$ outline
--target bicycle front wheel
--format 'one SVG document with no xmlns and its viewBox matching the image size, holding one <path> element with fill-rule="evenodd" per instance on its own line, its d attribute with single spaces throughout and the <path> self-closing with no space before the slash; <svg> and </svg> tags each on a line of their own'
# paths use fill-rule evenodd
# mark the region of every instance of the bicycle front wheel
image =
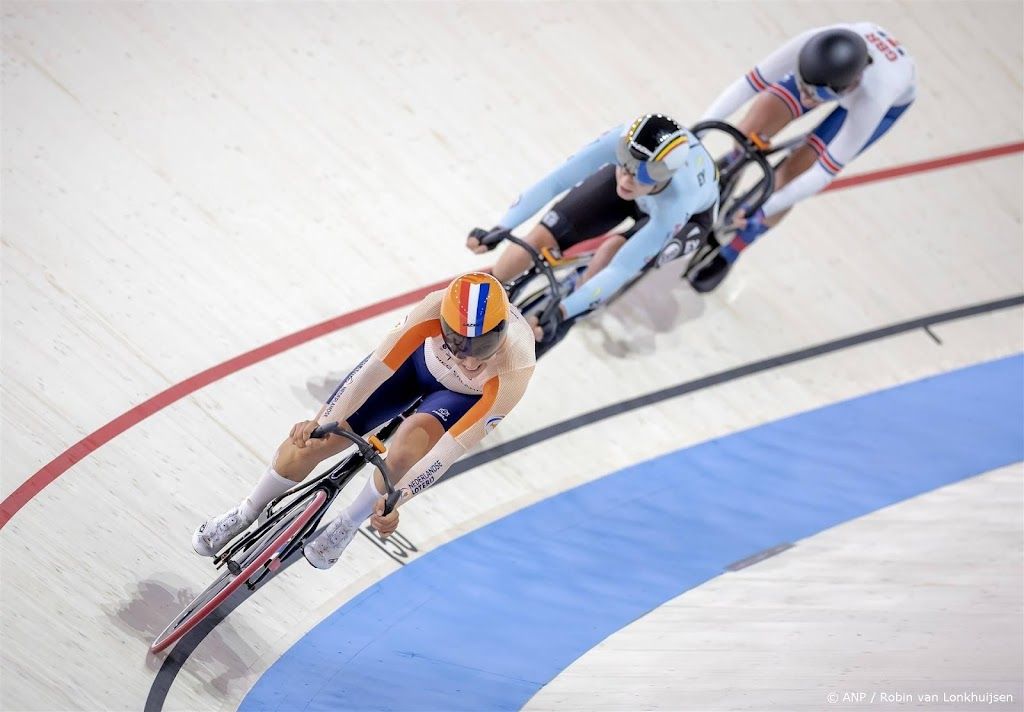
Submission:
<svg viewBox="0 0 1024 712">
<path fill-rule="evenodd" d="M 534 314 L 539 314 L 550 302 L 552 295 L 550 284 L 543 275 L 537 275 L 529 282 L 524 284 L 512 301 L 522 314 L 527 317 Z M 565 280 L 574 280 L 583 274 L 593 257 L 593 253 L 586 253 L 562 260 L 553 270 L 556 280 L 566 285 L 566 294 L 571 290 Z M 564 298 L 565 294 L 561 294 L 558 299 Z"/>
<path fill-rule="evenodd" d="M 244 555 L 238 563 L 242 570 L 235 576 L 226 567 L 217 579 L 186 606 L 153 642 L 149 652 L 158 653 L 172 645 L 194 628 L 220 605 L 237 589 L 265 566 L 276 569 L 275 558 L 322 508 L 328 497 L 326 490 L 318 488 L 305 506 L 297 507 L 272 526 Z"/>
</svg>

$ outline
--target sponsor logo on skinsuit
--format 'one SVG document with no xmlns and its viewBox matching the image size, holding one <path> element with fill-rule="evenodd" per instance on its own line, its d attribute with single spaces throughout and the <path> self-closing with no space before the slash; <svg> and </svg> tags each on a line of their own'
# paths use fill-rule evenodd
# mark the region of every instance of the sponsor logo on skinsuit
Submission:
<svg viewBox="0 0 1024 712">
<path fill-rule="evenodd" d="M 327 402 L 327 407 L 321 417 L 322 420 L 331 414 L 338 401 L 347 389 L 357 374 L 367 363 L 373 354 L 369 354 L 353 368 L 353 369 L 339 384 L 332 395 Z"/>
<path fill-rule="evenodd" d="M 657 265 L 661 266 L 675 259 L 683 253 L 683 247 L 677 239 L 671 239 L 662 249 L 657 258 Z"/>
<path fill-rule="evenodd" d="M 432 464 L 421 474 L 414 479 L 408 487 L 409 491 L 415 494 L 429 487 L 435 480 L 436 473 L 441 470 L 442 466 L 440 460 L 437 460 Z"/>
<path fill-rule="evenodd" d="M 491 432 L 500 423 L 504 416 L 494 416 L 486 420 L 485 425 L 485 433 Z"/>
</svg>

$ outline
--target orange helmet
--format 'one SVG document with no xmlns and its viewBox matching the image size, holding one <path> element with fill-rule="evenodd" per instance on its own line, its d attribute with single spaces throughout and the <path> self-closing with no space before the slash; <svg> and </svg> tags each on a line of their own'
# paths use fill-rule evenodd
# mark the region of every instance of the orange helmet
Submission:
<svg viewBox="0 0 1024 712">
<path fill-rule="evenodd" d="M 453 354 L 460 358 L 473 357 L 479 359 L 489 358 L 499 349 L 505 338 L 509 314 L 508 297 L 502 284 L 492 275 L 481 273 L 468 273 L 453 280 L 447 288 L 442 300 L 440 317 L 443 339 Z"/>
</svg>

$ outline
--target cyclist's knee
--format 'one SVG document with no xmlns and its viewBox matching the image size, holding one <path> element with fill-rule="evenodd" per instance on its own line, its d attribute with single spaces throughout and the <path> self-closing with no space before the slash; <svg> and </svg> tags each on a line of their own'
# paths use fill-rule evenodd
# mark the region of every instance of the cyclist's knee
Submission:
<svg viewBox="0 0 1024 712">
<path fill-rule="evenodd" d="M 545 247 L 553 249 L 559 246 L 556 238 L 550 229 L 542 223 L 539 223 L 531 229 L 526 237 L 526 241 L 533 246 L 539 249 Z"/>
<path fill-rule="evenodd" d="M 746 135 L 756 133 L 766 138 L 772 137 L 793 120 L 792 114 L 785 103 L 770 93 L 764 91 L 755 98 L 749 110 L 737 124 L 737 128 Z"/>
<path fill-rule="evenodd" d="M 592 278 L 609 264 L 616 254 L 625 245 L 626 240 L 625 236 L 618 234 L 613 234 L 600 244 L 583 274 L 580 276 L 576 284 L 577 289 Z"/>
<path fill-rule="evenodd" d="M 527 251 L 517 245 L 510 245 L 501 255 L 492 269 L 492 273 L 500 282 L 506 282 L 530 266 L 531 259 Z M 545 247 L 553 249 L 557 246 L 555 239 L 550 231 L 542 225 L 538 225 L 532 228 L 525 238 L 526 242 L 538 249 Z"/>
<path fill-rule="evenodd" d="M 780 164 L 775 173 L 775 190 L 779 189 L 813 166 L 817 158 L 817 153 L 809 144 L 803 144 L 797 148 Z"/>
<path fill-rule="evenodd" d="M 276 472 L 289 479 L 300 481 L 306 477 L 322 460 L 337 454 L 348 447 L 350 443 L 337 435 L 323 440 L 314 441 L 308 446 L 299 448 L 289 439 L 284 441 L 280 446 L 274 456 L 273 465 Z"/>
<path fill-rule="evenodd" d="M 437 442 L 443 436 L 445 431 L 443 425 L 432 415 L 428 413 L 415 413 L 403 422 L 395 436 L 389 445 L 387 460 L 390 469 L 394 477 L 399 478 L 414 464 L 422 458 Z"/>
</svg>

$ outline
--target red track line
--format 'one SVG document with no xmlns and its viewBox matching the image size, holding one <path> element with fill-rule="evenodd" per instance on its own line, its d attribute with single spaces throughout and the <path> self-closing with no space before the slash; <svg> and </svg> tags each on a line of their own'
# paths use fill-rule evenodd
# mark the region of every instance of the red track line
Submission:
<svg viewBox="0 0 1024 712">
<path fill-rule="evenodd" d="M 333 318 L 286 336 L 203 371 L 157 394 L 114 419 L 81 440 L 53 459 L 23 483 L 0 504 L 0 528 L 4 527 L 19 510 L 43 489 L 78 462 L 106 443 L 153 414 L 182 398 L 228 375 L 318 337 L 416 302 L 429 292 L 445 285 L 444 281 L 411 291 Z M 838 190 L 864 184 L 1001 156 L 1024 151 L 1024 141 L 871 172 L 835 180 L 826 190 Z"/>
<path fill-rule="evenodd" d="M 965 163 L 998 157 L 1024 151 L 1024 142 L 1017 142 L 974 151 L 956 154 L 931 160 L 913 163 L 837 179 L 830 184 L 823 192 L 848 188 L 863 184 L 959 165 Z"/>
<path fill-rule="evenodd" d="M 180 399 L 228 375 L 313 339 L 420 300 L 429 292 L 443 287 L 447 281 L 417 289 L 333 318 L 298 331 L 221 363 L 168 388 L 129 410 L 79 441 L 48 463 L 20 486 L 0 504 L 0 528 L 7 524 L 14 514 L 44 488 L 79 461 L 126 430 Z"/>
</svg>

